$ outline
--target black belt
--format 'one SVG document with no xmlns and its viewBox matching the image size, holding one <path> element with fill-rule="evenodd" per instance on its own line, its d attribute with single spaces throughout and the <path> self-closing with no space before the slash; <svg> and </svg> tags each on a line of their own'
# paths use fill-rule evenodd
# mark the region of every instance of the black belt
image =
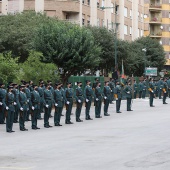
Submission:
<svg viewBox="0 0 170 170">
<path fill-rule="evenodd" d="M 86 95 L 89 96 L 93 96 L 91 95 Z"/>
<path fill-rule="evenodd" d="M 80 96 L 84 96 L 82 95 L 77 95 Z"/>
<path fill-rule="evenodd" d="M 72 97 L 66 97 L 69 98 L 74 98 Z"/>
</svg>

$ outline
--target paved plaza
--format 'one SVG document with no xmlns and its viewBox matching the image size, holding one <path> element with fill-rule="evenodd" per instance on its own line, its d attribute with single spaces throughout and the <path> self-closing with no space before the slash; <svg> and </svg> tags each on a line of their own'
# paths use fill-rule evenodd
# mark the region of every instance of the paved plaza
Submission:
<svg viewBox="0 0 170 170">
<path fill-rule="evenodd" d="M 161 100 L 157 99 L 153 101 L 156 107 L 150 108 L 148 99 L 137 99 L 133 101 L 133 112 L 126 112 L 126 101 L 123 101 L 121 109 L 122 113 L 118 115 L 115 111 L 115 104 L 110 105 L 109 110 L 111 116 L 100 119 L 94 118 L 94 105 L 91 109 L 91 117 L 95 119 L 90 121 L 84 120 L 84 106 L 82 112 L 82 119 L 85 121 L 81 123 L 75 123 L 75 115 L 72 116 L 73 125 L 64 125 L 64 117 L 62 117 L 62 127 L 54 127 L 47 129 L 43 127 L 43 120 L 38 121 L 38 125 L 41 129 L 35 131 L 31 129 L 31 123 L 27 121 L 26 126 L 29 130 L 28 132 L 23 132 L 19 131 L 18 124 L 14 124 L 15 133 L 5 133 L 5 125 L 0 125 L 0 170 L 82 170 L 170 170 L 170 99 L 166 99 L 169 104 L 163 105 Z M 53 125 L 53 118 L 50 118 L 51 125 Z M 73 113 L 75 113 L 75 108 L 73 108 Z M 63 113 L 65 114 L 65 109 Z"/>
</svg>

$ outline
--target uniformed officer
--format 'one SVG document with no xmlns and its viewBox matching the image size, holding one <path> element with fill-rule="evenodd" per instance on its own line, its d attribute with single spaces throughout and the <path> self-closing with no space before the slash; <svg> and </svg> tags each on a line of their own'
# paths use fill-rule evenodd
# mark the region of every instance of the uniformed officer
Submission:
<svg viewBox="0 0 170 170">
<path fill-rule="evenodd" d="M 15 110 L 14 105 L 15 98 L 13 92 L 12 94 L 13 86 L 8 86 L 8 93 L 6 95 L 6 99 L 5 103 L 2 103 L 5 105 L 5 109 L 6 125 L 6 132 L 10 133 L 12 132 L 16 132 L 12 130 L 13 126 L 14 114 Z"/>
<path fill-rule="evenodd" d="M 47 82 L 49 85 L 49 90 L 51 91 L 52 95 L 53 98 L 54 96 L 54 89 L 52 85 L 52 81 L 50 80 L 47 81 Z M 50 111 L 50 118 L 54 116 L 52 116 L 52 111 L 53 103 Z"/>
<path fill-rule="evenodd" d="M 76 122 L 82 122 L 84 121 L 80 119 L 80 118 L 82 107 L 84 100 L 83 92 L 82 87 L 82 82 L 77 82 L 77 86 L 78 86 L 76 89 L 75 93 L 76 105 L 76 113 L 75 111 L 76 118 Z"/>
<path fill-rule="evenodd" d="M 142 95 L 143 88 L 142 81 L 140 81 L 139 84 L 139 99 L 141 99 Z"/>
<path fill-rule="evenodd" d="M 27 99 L 28 107 L 26 117 L 26 121 L 32 121 L 29 119 L 30 111 L 30 105 L 31 107 L 30 103 L 31 97 L 31 93 L 29 87 L 29 82 L 25 82 L 25 92 Z"/>
<path fill-rule="evenodd" d="M 57 126 L 62 126 L 60 123 L 61 114 L 62 114 L 63 101 L 63 97 L 62 93 L 60 89 L 61 87 L 61 83 L 56 83 L 55 86 L 56 84 L 56 89 L 54 91 L 54 104 L 55 108 L 54 119 L 54 125 Z"/>
<path fill-rule="evenodd" d="M 84 119 L 89 120 L 93 120 L 90 116 L 90 110 L 92 101 L 93 91 L 91 86 L 89 85 L 91 84 L 90 80 L 87 80 L 86 82 L 86 86 L 84 90 L 85 104 L 86 109 L 85 110 L 85 114 L 86 118 Z"/>
<path fill-rule="evenodd" d="M 92 88 L 94 91 L 96 87 L 98 82 L 99 82 L 99 79 L 97 78 L 95 78 L 95 81 L 92 86 Z"/>
<path fill-rule="evenodd" d="M 33 81 L 31 79 L 29 82 L 29 87 L 31 93 L 34 89 L 33 86 Z"/>
<path fill-rule="evenodd" d="M 167 81 L 168 87 L 168 95 L 170 99 L 170 79 L 169 77 Z"/>
<path fill-rule="evenodd" d="M 25 85 L 20 85 L 20 90 L 18 100 L 18 106 L 20 110 L 19 119 L 19 126 L 21 131 L 27 131 L 29 130 L 25 128 L 25 122 L 27 114 L 27 112 L 29 108 L 26 95 L 25 92 Z"/>
<path fill-rule="evenodd" d="M 108 114 L 108 109 L 110 101 L 111 94 L 111 90 L 109 86 L 109 82 L 107 81 L 106 80 L 105 85 L 103 90 L 104 100 L 104 116 L 110 116 L 110 114 Z"/>
<path fill-rule="evenodd" d="M 116 111 L 117 113 L 121 113 L 120 110 L 122 96 L 121 91 L 121 86 L 119 80 L 118 82 L 117 80 L 115 89 L 114 94 L 116 101 Z"/>
<path fill-rule="evenodd" d="M 49 125 L 49 121 L 51 109 L 54 102 L 53 100 L 53 96 L 50 90 L 50 85 L 48 84 L 47 83 L 46 88 L 44 91 L 44 107 L 45 105 L 44 110 L 45 110 L 44 117 L 44 127 L 47 128 L 51 127 L 53 126 Z"/>
<path fill-rule="evenodd" d="M 127 85 L 124 90 L 124 91 L 126 95 L 127 103 L 127 111 L 134 111 L 131 109 L 132 105 L 132 89 L 131 84 L 129 81 Z"/>
<path fill-rule="evenodd" d="M 72 83 L 70 82 L 67 83 L 67 88 L 65 89 L 64 98 L 66 106 L 66 115 L 65 124 L 73 124 L 73 122 L 71 122 L 71 114 L 73 103 L 73 96 L 74 94 L 72 89 L 71 88 Z"/>
<path fill-rule="evenodd" d="M 142 98 L 145 99 L 146 95 L 147 86 L 146 81 L 146 79 L 144 79 L 142 83 L 142 89 L 143 87 L 142 94 Z"/>
<path fill-rule="evenodd" d="M 62 113 L 64 106 L 65 102 L 64 99 L 64 95 L 65 91 L 63 87 L 63 84 L 61 83 L 60 91 L 61 91 L 63 98 L 63 102 L 62 100 L 63 104 L 62 107 L 61 116 L 64 116 Z"/>
<path fill-rule="evenodd" d="M 109 86 L 111 90 L 110 103 L 111 104 L 115 104 L 113 102 L 114 98 L 114 94 L 115 82 L 113 78 L 110 78 Z"/>
<path fill-rule="evenodd" d="M 153 81 L 153 78 L 150 78 L 148 86 L 148 90 L 150 95 L 149 100 L 150 98 L 150 107 L 155 107 L 153 104 L 154 95 L 155 93 L 155 89 Z"/>
<path fill-rule="evenodd" d="M 103 96 L 103 92 L 100 86 L 101 86 L 101 83 L 99 82 L 97 82 L 96 85 L 94 97 L 95 107 L 95 117 L 98 118 L 102 118 L 101 113 L 101 109 Z"/>
<path fill-rule="evenodd" d="M 32 129 L 35 130 L 39 129 L 41 128 L 37 127 L 37 121 L 38 115 L 40 112 L 41 97 L 40 96 L 38 91 L 38 87 L 37 85 L 33 85 L 34 90 L 32 91 L 31 95 L 30 106 L 31 110 L 29 111 L 31 111 L 31 115 Z"/>
<path fill-rule="evenodd" d="M 39 85 L 38 90 L 40 97 L 40 106 L 39 113 L 37 115 L 37 119 L 41 120 L 42 118 L 41 114 L 45 111 L 43 110 L 44 106 L 44 92 L 45 88 L 44 90 L 44 85 L 43 81 L 39 81 Z"/>
<path fill-rule="evenodd" d="M 12 91 L 14 95 L 15 100 L 14 103 L 15 112 L 14 113 L 14 119 L 13 123 L 18 123 L 19 111 L 18 100 L 19 94 L 18 85 L 16 83 L 12 83 L 13 89 L 13 91 Z"/>
<path fill-rule="evenodd" d="M 133 89 L 134 93 L 134 98 L 135 100 L 138 92 L 138 85 L 135 79 L 134 81 Z"/>
<path fill-rule="evenodd" d="M 159 91 L 158 86 L 158 82 L 155 80 L 154 79 L 155 85 L 155 97 L 158 97 L 158 93 Z"/>
<path fill-rule="evenodd" d="M 166 101 L 167 96 L 168 94 L 168 90 L 167 79 L 165 77 L 163 80 L 162 92 L 163 90 L 163 104 L 167 104 Z"/>
<path fill-rule="evenodd" d="M 159 99 L 162 99 L 162 96 L 161 98 L 162 94 L 163 83 L 163 79 L 161 77 L 158 82 L 158 93 Z"/>
<path fill-rule="evenodd" d="M 0 83 L 0 124 L 5 124 L 5 106 L 6 94 L 6 90 L 4 88 L 4 84 L 2 83 Z"/>
</svg>

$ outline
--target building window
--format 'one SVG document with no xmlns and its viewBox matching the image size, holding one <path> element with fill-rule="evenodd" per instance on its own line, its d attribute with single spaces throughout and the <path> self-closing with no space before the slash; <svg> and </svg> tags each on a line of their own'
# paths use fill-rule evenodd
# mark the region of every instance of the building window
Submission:
<svg viewBox="0 0 170 170">
<path fill-rule="evenodd" d="M 87 5 L 90 5 L 90 0 L 87 0 Z"/>
<path fill-rule="evenodd" d="M 143 36 L 143 30 L 141 28 L 140 35 L 141 36 Z"/>
<path fill-rule="evenodd" d="M 102 0 L 102 7 L 104 7 L 104 0 Z"/>
<path fill-rule="evenodd" d="M 138 11 L 138 20 L 140 20 L 140 13 Z"/>
<path fill-rule="evenodd" d="M 143 21 L 143 14 L 141 12 L 141 21 Z"/>
<path fill-rule="evenodd" d="M 124 34 L 127 35 L 128 33 L 128 26 L 126 25 L 124 25 Z"/>
<path fill-rule="evenodd" d="M 116 9 L 116 14 L 118 14 L 119 10 L 119 6 L 117 5 L 116 4 L 115 11 Z"/>
<path fill-rule="evenodd" d="M 99 28 L 100 24 L 100 19 L 98 17 L 97 21 L 97 25 Z"/>
<path fill-rule="evenodd" d="M 85 4 L 85 0 L 82 0 L 82 4 Z"/>
<path fill-rule="evenodd" d="M 112 6 L 111 11 L 112 15 L 114 12 L 114 7 L 113 9 L 114 5 L 115 4 L 111 3 L 111 8 Z"/>
<path fill-rule="evenodd" d="M 130 27 L 130 35 L 132 35 L 132 27 Z"/>
<path fill-rule="evenodd" d="M 130 17 L 132 20 L 132 10 L 130 10 Z"/>
<path fill-rule="evenodd" d="M 85 25 L 85 20 L 86 19 L 82 18 L 82 25 Z"/>
<path fill-rule="evenodd" d="M 125 6 L 124 8 L 124 17 L 127 17 L 127 12 L 128 10 Z"/>
<path fill-rule="evenodd" d="M 87 25 L 90 25 L 90 16 L 87 16 Z"/>
</svg>

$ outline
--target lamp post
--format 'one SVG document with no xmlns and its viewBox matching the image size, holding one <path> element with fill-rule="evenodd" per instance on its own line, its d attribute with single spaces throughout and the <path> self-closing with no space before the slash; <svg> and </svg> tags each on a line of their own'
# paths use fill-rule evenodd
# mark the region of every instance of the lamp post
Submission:
<svg viewBox="0 0 170 170">
<path fill-rule="evenodd" d="M 147 50 L 148 49 L 144 48 L 142 50 L 144 53 L 145 60 L 144 63 L 144 74 L 147 74 L 145 73 L 146 67 L 146 54 Z"/>
<path fill-rule="evenodd" d="M 114 45 L 115 53 L 115 71 L 117 71 L 118 66 L 117 62 L 118 64 L 117 59 L 117 30 L 119 23 L 117 23 L 116 10 L 116 0 L 115 0 L 114 5 L 113 7 L 103 7 L 105 6 L 99 8 L 103 10 L 106 9 L 110 9 L 111 8 L 115 9 L 115 19 L 114 17 L 115 22 L 113 24 L 115 25 L 115 29 L 112 30 L 114 30 L 115 42 L 115 47 Z"/>
</svg>

